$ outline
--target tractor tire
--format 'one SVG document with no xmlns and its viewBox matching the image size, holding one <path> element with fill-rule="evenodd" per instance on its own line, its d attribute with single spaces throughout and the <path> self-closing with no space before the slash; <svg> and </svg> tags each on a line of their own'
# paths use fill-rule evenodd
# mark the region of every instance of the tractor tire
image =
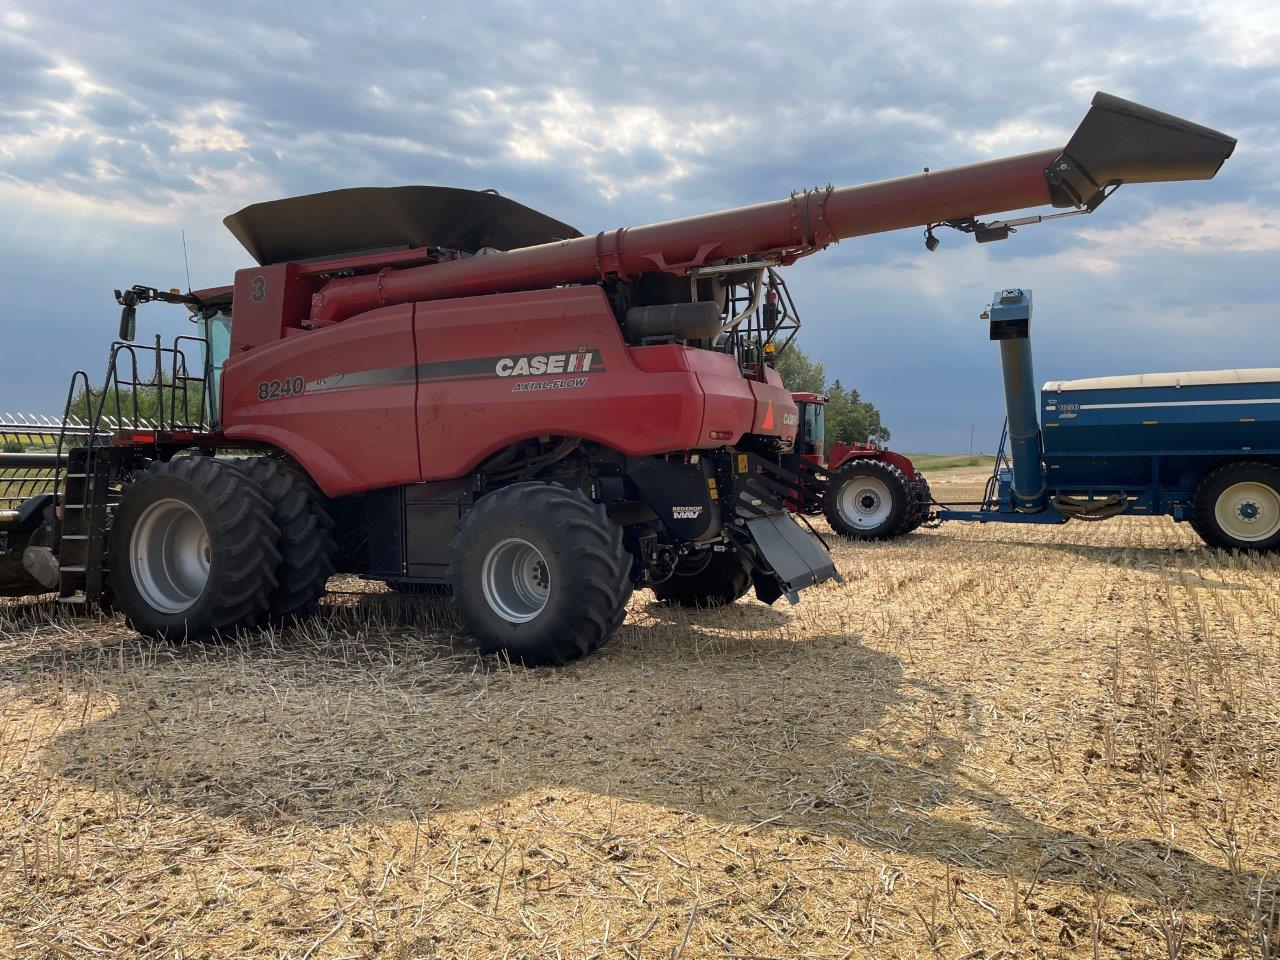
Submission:
<svg viewBox="0 0 1280 960">
<path fill-rule="evenodd" d="M 1223 465 L 1212 471 L 1197 484 L 1191 499 L 1191 521 L 1193 527 L 1209 547 L 1250 552 L 1271 552 L 1280 547 L 1280 466 L 1266 462 L 1240 461 Z"/>
<path fill-rule="evenodd" d="M 905 527 L 915 516 L 915 498 L 909 481 L 901 470 L 887 462 L 868 459 L 855 459 L 845 463 L 832 474 L 824 500 L 824 513 L 833 530 L 847 538 L 862 540 L 881 540 L 890 539 L 906 532 Z"/>
<path fill-rule="evenodd" d="M 901 532 L 903 534 L 913 532 L 929 519 L 930 509 L 932 505 L 932 497 L 929 485 L 924 476 L 917 471 L 916 480 L 912 487 L 913 499 L 910 519 L 905 523 Z"/>
<path fill-rule="evenodd" d="M 604 507 L 591 501 L 580 491 L 539 481 L 514 484 L 484 496 L 464 516 L 451 546 L 450 580 L 457 609 L 465 628 L 485 653 L 505 653 L 511 660 L 528 666 L 561 665 L 601 648 L 622 623 L 633 588 L 630 572 L 633 559 L 623 546 L 623 530 L 610 520 Z"/>
<path fill-rule="evenodd" d="M 259 484 L 272 508 L 272 518 L 280 533 L 278 544 L 281 560 L 277 585 L 270 597 L 267 620 L 278 625 L 312 616 L 334 570 L 335 545 L 332 536 L 334 522 L 327 508 L 327 500 L 303 470 L 293 464 L 270 457 L 260 456 L 228 460 Z"/>
<path fill-rule="evenodd" d="M 669 579 L 651 586 L 658 602 L 685 607 L 707 608 L 733 604 L 747 593 L 751 585 L 750 567 L 735 554 L 727 552 L 717 553 L 708 551 L 708 557 L 683 559 Z"/>
<path fill-rule="evenodd" d="M 253 626 L 268 612 L 281 560 L 277 544 L 281 534 L 272 519 L 272 508 L 259 483 L 229 463 L 205 457 L 186 457 L 153 464 L 125 489 L 112 528 L 110 554 L 110 585 L 115 604 L 133 628 L 144 635 L 175 641 L 200 638 Z"/>
</svg>

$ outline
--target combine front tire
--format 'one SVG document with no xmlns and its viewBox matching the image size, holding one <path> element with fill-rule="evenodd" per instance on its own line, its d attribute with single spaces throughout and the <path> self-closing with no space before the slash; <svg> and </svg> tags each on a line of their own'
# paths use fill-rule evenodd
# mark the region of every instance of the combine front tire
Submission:
<svg viewBox="0 0 1280 960">
<path fill-rule="evenodd" d="M 1246 551 L 1269 552 L 1280 548 L 1280 466 L 1263 462 L 1234 462 L 1217 468 L 1200 481 L 1194 492 L 1191 503 L 1192 525 L 1205 542 L 1213 547 Z"/>
<path fill-rule="evenodd" d="M 253 625 L 267 612 L 271 595 L 277 585 L 279 531 L 272 520 L 272 509 L 259 484 L 229 463 L 203 457 L 186 457 L 153 465 L 125 491 L 113 524 L 109 580 L 116 607 L 141 634 L 172 640 L 201 637 Z"/>
<path fill-rule="evenodd" d="M 842 536 L 864 540 L 879 540 L 892 538 L 904 532 L 915 516 L 915 505 L 911 487 L 904 473 L 892 464 L 878 460 L 856 459 L 844 464 L 832 474 L 824 500 L 824 512 L 833 529 Z"/>
<path fill-rule="evenodd" d="M 463 625 L 486 653 L 505 652 L 512 660 L 530 666 L 565 663 L 594 651 L 605 643 L 625 618 L 625 607 L 633 588 L 630 575 L 631 557 L 624 547 L 622 529 L 610 521 L 604 508 L 578 491 L 546 483 L 518 483 L 484 496 L 464 517 L 452 543 L 451 586 Z"/>
<path fill-rule="evenodd" d="M 746 594 L 751 585 L 750 567 L 732 553 L 707 551 L 703 555 L 686 558 L 678 564 L 672 576 L 666 580 L 653 585 L 653 592 L 660 602 L 687 607 L 716 607 L 732 604 Z"/>
</svg>

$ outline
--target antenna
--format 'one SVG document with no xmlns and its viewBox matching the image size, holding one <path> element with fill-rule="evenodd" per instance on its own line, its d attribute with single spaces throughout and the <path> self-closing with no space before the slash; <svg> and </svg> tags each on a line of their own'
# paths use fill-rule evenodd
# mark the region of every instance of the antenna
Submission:
<svg viewBox="0 0 1280 960">
<path fill-rule="evenodd" d="M 180 230 L 184 259 L 184 263 L 188 284 L 188 293 L 192 292 L 191 280 L 189 267 L 189 263 L 187 251 L 187 246 L 185 240 L 185 230 Z"/>
</svg>

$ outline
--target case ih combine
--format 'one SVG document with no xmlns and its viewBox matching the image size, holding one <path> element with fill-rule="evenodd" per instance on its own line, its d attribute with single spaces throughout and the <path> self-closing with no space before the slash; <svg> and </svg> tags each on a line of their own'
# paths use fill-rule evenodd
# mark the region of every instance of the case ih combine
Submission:
<svg viewBox="0 0 1280 960">
<path fill-rule="evenodd" d="M 986 214 L 1049 205 L 1090 213 L 1121 183 L 1211 178 L 1235 146 L 1227 136 L 1101 93 L 1066 147 L 862 186 L 806 190 L 779 201 L 676 221 L 587 235 L 492 192 L 423 187 L 347 190 L 252 205 L 225 221 L 258 264 L 238 271 L 233 285 L 185 294 L 140 287 L 118 293 L 123 323 L 84 443 L 62 437 L 53 460 L 66 468 L 59 487 L 4 514 L 4 547 L 25 573 L 25 593 L 56 590 L 64 603 L 110 600 L 140 632 L 178 640 L 311 612 L 335 568 L 386 581 L 401 590 L 450 586 L 463 623 L 483 648 L 528 663 L 562 663 L 599 647 L 617 628 L 637 586 L 680 604 L 731 602 L 751 588 L 767 603 L 838 575 L 823 547 L 785 508 L 804 482 L 794 453 L 799 411 L 771 364 L 798 329 L 797 314 L 778 270 L 841 239 L 905 228 L 952 226 L 986 242 L 1042 217 L 981 223 Z M 187 306 L 200 334 L 145 348 L 132 343 L 135 307 L 153 299 Z M 153 423 L 139 427 L 139 402 L 151 392 L 159 400 Z M 13 454 L 8 466 L 49 466 L 25 454 Z M 107 417 L 133 425 L 107 431 Z M 80 372 L 70 394 L 89 386 Z"/>
</svg>

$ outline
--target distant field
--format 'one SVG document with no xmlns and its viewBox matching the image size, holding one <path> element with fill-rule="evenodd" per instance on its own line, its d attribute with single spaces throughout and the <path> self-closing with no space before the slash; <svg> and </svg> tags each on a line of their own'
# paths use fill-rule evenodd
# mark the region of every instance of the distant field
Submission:
<svg viewBox="0 0 1280 960">
<path fill-rule="evenodd" d="M 922 470 L 931 472 L 963 468 L 990 468 L 994 462 L 994 457 L 982 454 L 971 455 L 945 455 L 922 453 L 905 454 L 911 459 L 914 466 Z"/>
</svg>

